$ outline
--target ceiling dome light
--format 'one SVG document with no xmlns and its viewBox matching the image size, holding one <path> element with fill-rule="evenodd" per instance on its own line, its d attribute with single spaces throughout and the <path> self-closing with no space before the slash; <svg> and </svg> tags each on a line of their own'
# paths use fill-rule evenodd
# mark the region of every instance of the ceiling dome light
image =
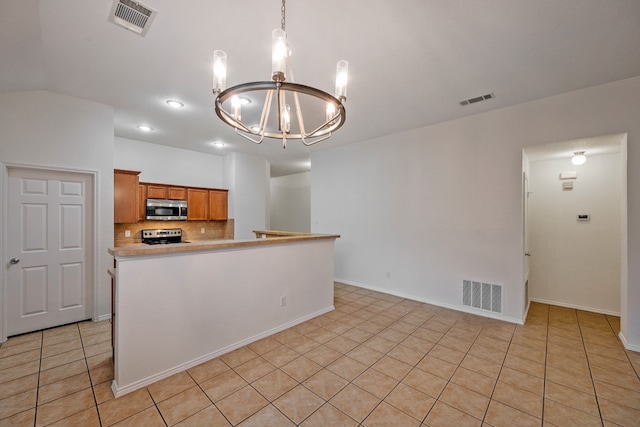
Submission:
<svg viewBox="0 0 640 427">
<path fill-rule="evenodd" d="M 166 102 L 170 107 L 178 109 L 184 107 L 184 105 L 182 102 L 175 100 L 167 100 Z"/>
<path fill-rule="evenodd" d="M 219 141 L 215 141 L 211 143 L 212 146 L 217 148 L 221 148 L 225 146 L 225 143 Z"/>
<path fill-rule="evenodd" d="M 586 161 L 586 157 L 584 153 L 586 152 L 582 151 L 578 151 L 580 152 L 575 152 L 574 155 L 571 160 L 572 164 L 577 166 L 580 165 L 584 164 Z"/>
<path fill-rule="evenodd" d="M 140 130 L 144 132 L 149 132 L 153 130 L 153 128 L 147 125 L 141 125 L 137 126 L 139 130 Z"/>
</svg>

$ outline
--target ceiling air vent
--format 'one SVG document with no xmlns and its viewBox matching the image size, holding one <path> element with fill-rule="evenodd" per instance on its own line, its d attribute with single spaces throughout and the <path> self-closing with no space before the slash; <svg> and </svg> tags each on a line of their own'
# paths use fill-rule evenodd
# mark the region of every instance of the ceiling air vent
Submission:
<svg viewBox="0 0 640 427">
<path fill-rule="evenodd" d="M 144 36 L 148 30 L 157 13 L 155 10 L 153 10 L 146 6 L 134 1 L 128 0 L 115 0 L 110 12 L 109 21 L 115 24 L 123 27 L 134 32 L 140 36 Z"/>
<path fill-rule="evenodd" d="M 467 105 L 483 101 L 490 99 L 492 99 L 495 97 L 492 92 L 488 94 L 460 101 L 460 105 L 464 106 Z"/>
</svg>

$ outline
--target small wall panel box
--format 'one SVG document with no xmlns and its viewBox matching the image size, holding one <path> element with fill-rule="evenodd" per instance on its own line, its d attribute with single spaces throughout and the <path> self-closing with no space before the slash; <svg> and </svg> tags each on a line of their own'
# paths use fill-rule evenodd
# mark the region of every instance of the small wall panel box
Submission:
<svg viewBox="0 0 640 427">
<path fill-rule="evenodd" d="M 562 183 L 562 189 L 565 190 L 572 190 L 573 188 L 573 181 L 566 181 Z"/>
<path fill-rule="evenodd" d="M 577 172 L 573 171 L 568 171 L 570 172 L 561 172 L 559 178 L 561 179 L 559 180 L 576 179 L 577 177 Z"/>
<path fill-rule="evenodd" d="M 577 220 L 580 221 L 589 221 L 590 219 L 590 214 L 578 214 L 577 216 Z"/>
</svg>

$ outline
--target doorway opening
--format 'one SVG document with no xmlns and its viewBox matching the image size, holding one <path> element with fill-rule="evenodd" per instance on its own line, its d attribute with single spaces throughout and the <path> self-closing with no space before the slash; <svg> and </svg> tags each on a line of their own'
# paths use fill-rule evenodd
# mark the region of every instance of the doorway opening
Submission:
<svg viewBox="0 0 640 427">
<path fill-rule="evenodd" d="M 622 326 L 626 320 L 624 304 L 626 300 L 627 272 L 626 218 L 627 214 L 626 161 L 626 133 L 523 148 L 523 200 L 528 195 L 528 213 L 525 202 L 524 240 L 525 266 L 528 264 L 528 299 L 525 304 L 533 301 L 611 315 L 620 316 Z M 580 165 L 572 164 L 571 159 L 576 152 L 585 152 L 586 162 Z M 529 191 L 524 188 L 524 179 L 528 179 Z"/>
</svg>

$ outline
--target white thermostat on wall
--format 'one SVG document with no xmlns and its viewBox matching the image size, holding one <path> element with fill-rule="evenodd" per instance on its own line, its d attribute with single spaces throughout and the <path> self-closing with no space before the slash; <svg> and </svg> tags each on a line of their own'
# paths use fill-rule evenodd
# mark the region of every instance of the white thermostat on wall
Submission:
<svg viewBox="0 0 640 427">
<path fill-rule="evenodd" d="M 590 219 L 590 215 L 588 214 L 577 214 L 577 220 L 580 221 L 589 221 Z"/>
</svg>

